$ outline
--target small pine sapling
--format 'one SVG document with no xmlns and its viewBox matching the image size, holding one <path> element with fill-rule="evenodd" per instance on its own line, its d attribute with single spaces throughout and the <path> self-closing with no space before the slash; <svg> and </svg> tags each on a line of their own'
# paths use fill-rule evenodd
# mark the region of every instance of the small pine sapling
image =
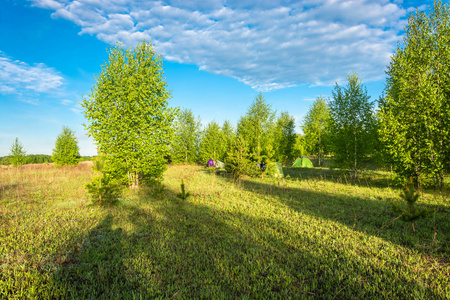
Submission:
<svg viewBox="0 0 450 300">
<path fill-rule="evenodd" d="M 97 205 L 113 204 L 117 202 L 120 195 L 121 189 L 120 185 L 114 182 L 113 178 L 106 172 L 104 171 L 105 165 L 105 156 L 99 156 L 94 162 L 93 166 L 93 170 L 100 174 L 93 178 L 92 182 L 87 184 L 86 188 L 91 195 L 92 202 Z"/>
<path fill-rule="evenodd" d="M 177 198 L 178 197 L 184 200 L 191 195 L 190 194 L 190 193 L 185 191 L 185 185 L 183 180 L 181 180 L 181 192 L 177 194 Z"/>
<path fill-rule="evenodd" d="M 412 183 L 409 184 L 405 184 L 401 196 L 401 198 L 407 202 L 407 208 L 403 210 L 400 206 L 400 203 L 391 202 L 392 209 L 395 213 L 399 213 L 402 220 L 406 222 L 411 222 L 413 231 L 415 237 L 415 232 L 414 221 L 422 219 L 429 217 L 433 211 L 430 211 L 426 208 L 419 208 L 415 205 L 420 196 L 414 188 Z"/>
<path fill-rule="evenodd" d="M 158 179 L 154 181 L 153 188 L 153 197 L 157 198 L 157 199 L 161 200 L 164 198 L 165 192 L 165 185 L 161 182 L 161 178 L 158 178 Z"/>
</svg>

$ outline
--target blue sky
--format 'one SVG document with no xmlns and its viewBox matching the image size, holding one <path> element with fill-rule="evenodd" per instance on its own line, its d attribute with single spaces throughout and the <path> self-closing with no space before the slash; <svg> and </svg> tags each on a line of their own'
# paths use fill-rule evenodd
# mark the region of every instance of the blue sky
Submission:
<svg viewBox="0 0 450 300">
<path fill-rule="evenodd" d="M 206 124 L 213 120 L 221 123 L 228 119 L 234 124 L 245 113 L 259 91 L 277 112 L 287 111 L 296 118 L 296 130 L 300 133 L 300 123 L 315 98 L 320 95 L 330 97 L 335 82 L 344 85 L 347 72 L 358 72 L 373 99 L 378 98 L 384 87 L 385 72 L 391 56 L 401 39 L 408 15 L 417 8 L 424 10 L 433 1 L 400 1 L 274 0 L 172 0 L 150 1 L 128 0 L 0 0 L 0 156 L 8 155 L 14 139 L 18 137 L 28 154 L 51 154 L 56 138 L 64 124 L 76 131 L 81 155 L 92 155 L 96 153 L 93 141 L 87 137 L 83 124 L 85 120 L 79 103 L 84 95 L 88 95 L 107 57 L 106 49 L 117 41 L 131 47 L 144 39 L 151 40 L 157 52 L 164 57 L 165 76 L 172 95 L 170 105 L 190 109 Z"/>
</svg>

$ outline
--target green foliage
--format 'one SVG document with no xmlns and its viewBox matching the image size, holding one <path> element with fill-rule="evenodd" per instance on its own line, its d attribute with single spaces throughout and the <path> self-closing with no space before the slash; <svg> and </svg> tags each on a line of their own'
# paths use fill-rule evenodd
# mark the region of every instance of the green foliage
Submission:
<svg viewBox="0 0 450 300">
<path fill-rule="evenodd" d="M 183 109 L 178 115 L 175 125 L 175 134 L 172 145 L 172 152 L 171 154 L 172 162 L 177 163 L 193 163 L 198 161 L 199 150 L 200 136 L 200 119 L 196 120 L 193 113 L 190 109 Z"/>
<path fill-rule="evenodd" d="M 238 136 L 237 138 L 233 140 L 229 151 L 225 160 L 225 168 L 228 173 L 235 178 L 239 178 L 244 175 L 253 176 L 258 174 L 258 170 L 256 166 L 256 163 L 251 160 L 251 155 L 249 151 L 248 143 L 246 141 L 242 136 Z"/>
<path fill-rule="evenodd" d="M 53 161 L 50 155 L 38 154 L 29 154 L 27 155 L 26 155 L 24 160 L 24 164 L 35 164 L 52 163 Z M 9 156 L 4 156 L 6 157 L 0 157 L 0 164 L 3 165 L 10 165 L 11 161 Z"/>
<path fill-rule="evenodd" d="M 94 176 L 93 180 L 85 186 L 87 190 L 91 197 L 93 204 L 98 205 L 109 205 L 117 203 L 121 193 L 121 189 L 120 185 L 109 173 L 105 172 L 106 166 L 107 161 L 104 155 L 99 155 L 93 162 L 93 169 L 98 175 Z"/>
<path fill-rule="evenodd" d="M 374 103 L 369 101 L 370 97 L 367 95 L 367 91 L 356 74 L 347 75 L 348 83 L 346 87 L 342 88 L 336 83 L 333 93 L 333 100 L 329 104 L 331 118 L 330 123 L 330 133 L 331 147 L 334 157 L 335 165 L 351 170 L 353 178 L 358 178 L 358 171 L 365 165 L 365 161 L 374 153 L 377 141 L 376 130 L 376 119 L 374 115 Z"/>
<path fill-rule="evenodd" d="M 396 213 L 401 214 L 401 219 L 406 222 L 411 222 L 414 234 L 415 236 L 415 232 L 414 221 L 426 218 L 430 216 L 432 212 L 425 208 L 419 208 L 415 205 L 420 196 L 418 192 L 414 189 L 414 185 L 412 184 L 405 184 L 401 194 L 401 198 L 407 203 L 407 208 L 402 210 L 400 203 L 391 202 L 392 210 Z"/>
<path fill-rule="evenodd" d="M 54 161 L 56 166 L 73 165 L 78 164 L 80 155 L 79 154 L 79 149 L 78 142 L 75 136 L 75 131 L 63 125 L 61 133 L 57 136 L 55 144 L 55 148 L 53 150 L 52 156 L 52 160 Z"/>
<path fill-rule="evenodd" d="M 161 178 L 156 179 L 158 180 L 154 180 L 151 186 L 152 186 L 152 195 L 157 199 L 161 200 L 164 198 L 166 189 L 165 185 L 162 183 Z"/>
<path fill-rule="evenodd" d="M 217 122 L 213 121 L 206 126 L 203 132 L 201 140 L 199 147 L 199 159 L 201 164 L 205 164 L 211 157 L 214 161 L 223 159 L 226 152 L 226 142 L 225 137 L 220 127 Z"/>
<path fill-rule="evenodd" d="M 1 157 L 0 160 L 0 164 L 3 165 L 8 165 L 10 164 L 10 160 L 8 156 L 4 156 L 6 157 Z"/>
<path fill-rule="evenodd" d="M 412 177 L 416 185 L 425 183 L 428 178 L 432 178 L 436 187 L 442 187 L 444 182 L 444 174 L 450 170 L 450 102 L 450 5 L 441 1 L 435 1 L 434 8 L 430 8 L 429 13 L 417 10 L 414 14 L 410 15 L 406 28 L 402 46 L 399 45 L 388 68 L 387 77 L 386 95 L 380 103 L 380 121 L 379 134 L 396 172 L 404 178 Z"/>
<path fill-rule="evenodd" d="M 14 167 L 18 167 L 24 164 L 25 163 L 26 153 L 23 146 L 20 142 L 18 138 L 16 138 L 12 145 L 11 145 L 9 157 L 9 161 Z"/>
<path fill-rule="evenodd" d="M 108 62 L 102 66 L 102 71 L 99 75 L 88 99 L 83 99 L 84 114 L 89 123 L 86 127 L 90 136 L 92 136 L 108 161 L 108 172 L 115 178 L 125 183 L 132 188 L 137 188 L 142 181 L 161 177 L 166 167 L 166 157 L 169 153 L 169 148 L 173 135 L 173 128 L 172 124 L 177 110 L 168 107 L 168 100 L 171 94 L 167 89 L 167 84 L 163 76 L 163 67 L 162 58 L 156 54 L 151 44 L 144 41 L 132 49 L 124 50 L 120 45 L 110 49 Z"/>
<path fill-rule="evenodd" d="M 86 184 L 86 188 L 91 197 L 93 204 L 98 205 L 109 205 L 117 203 L 121 194 L 121 187 L 114 178 L 107 173 L 103 173 L 105 174 L 95 175 L 91 183 Z"/>
<path fill-rule="evenodd" d="M 282 112 L 276 121 L 274 132 L 273 144 L 275 153 L 274 158 L 275 160 L 284 164 L 288 164 L 294 160 L 294 149 L 296 140 L 295 127 L 295 121 L 294 117 L 287 112 Z"/>
<path fill-rule="evenodd" d="M 237 135 L 242 137 L 248 145 L 250 156 L 255 161 L 260 162 L 266 159 L 271 159 L 274 153 L 273 137 L 275 113 L 273 112 L 271 107 L 260 93 L 255 99 L 245 115 L 239 119 L 237 127 Z"/>
<path fill-rule="evenodd" d="M 181 180 L 181 192 L 177 194 L 177 198 L 178 197 L 183 200 L 187 199 L 190 195 L 190 193 L 185 191 L 185 185 L 183 180 Z"/>
<path fill-rule="evenodd" d="M 299 157 L 307 154 L 306 149 L 306 143 L 305 138 L 304 136 L 300 134 L 296 134 L 295 143 L 293 149 L 293 154 L 294 158 L 298 158 Z"/>
<path fill-rule="evenodd" d="M 38 154 L 30 154 L 26 156 L 25 160 L 25 164 L 36 164 L 49 163 L 53 163 L 52 156 L 48 155 Z"/>
<path fill-rule="evenodd" d="M 225 150 L 223 156 L 218 158 L 222 161 L 224 160 L 227 154 L 227 150 L 230 149 L 232 141 L 233 141 L 236 136 L 234 129 L 230 122 L 227 119 L 226 122 L 225 120 L 221 129 L 222 132 L 222 136 L 224 140 L 223 145 Z"/>
<path fill-rule="evenodd" d="M 301 126 L 304 134 L 305 147 L 307 152 L 318 157 L 318 166 L 323 166 L 323 156 L 329 152 L 330 128 L 330 113 L 326 97 L 319 96 L 311 106 Z"/>
</svg>

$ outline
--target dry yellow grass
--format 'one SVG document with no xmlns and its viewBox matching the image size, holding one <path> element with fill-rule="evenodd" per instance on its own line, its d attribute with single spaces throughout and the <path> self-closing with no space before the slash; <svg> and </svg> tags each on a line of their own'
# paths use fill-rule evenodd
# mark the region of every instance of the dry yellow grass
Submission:
<svg viewBox="0 0 450 300">
<path fill-rule="evenodd" d="M 91 162 L 84 162 L 74 166 L 70 166 L 55 168 L 53 164 L 32 164 L 21 166 L 17 168 L 10 167 L 0 169 L 0 201 L 6 202 L 25 201 L 25 202 L 41 200 L 50 201 L 59 198 L 66 200 L 70 200 L 75 198 L 80 199 L 85 198 L 86 194 L 84 187 L 85 183 L 89 181 L 92 175 Z"/>
</svg>

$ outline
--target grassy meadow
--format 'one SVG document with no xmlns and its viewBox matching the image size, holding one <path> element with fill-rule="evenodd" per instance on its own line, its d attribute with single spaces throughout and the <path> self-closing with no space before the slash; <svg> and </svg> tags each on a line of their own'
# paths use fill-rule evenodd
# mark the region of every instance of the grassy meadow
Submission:
<svg viewBox="0 0 450 300">
<path fill-rule="evenodd" d="M 209 172 L 202 167 L 183 165 L 169 167 L 164 176 L 165 192 L 161 198 L 149 188 L 142 188 L 138 193 L 126 191 L 117 205 L 106 207 L 93 206 L 84 186 L 94 176 L 90 164 L 84 163 L 74 167 L 55 168 L 44 164 L 0 169 L 0 299 L 145 299 L 150 298 L 269 299 L 450 299 L 450 196 L 448 191 L 422 191 L 419 203 L 434 211 L 432 218 L 417 221 L 415 237 L 410 223 L 394 220 L 397 216 L 391 210 L 389 199 L 399 199 L 400 189 L 391 186 L 382 174 L 372 173 L 355 182 L 342 175 L 325 170 L 286 170 L 289 179 L 251 178 L 235 180 L 222 173 Z M 177 197 L 182 179 L 191 195 L 185 201 Z"/>
</svg>

